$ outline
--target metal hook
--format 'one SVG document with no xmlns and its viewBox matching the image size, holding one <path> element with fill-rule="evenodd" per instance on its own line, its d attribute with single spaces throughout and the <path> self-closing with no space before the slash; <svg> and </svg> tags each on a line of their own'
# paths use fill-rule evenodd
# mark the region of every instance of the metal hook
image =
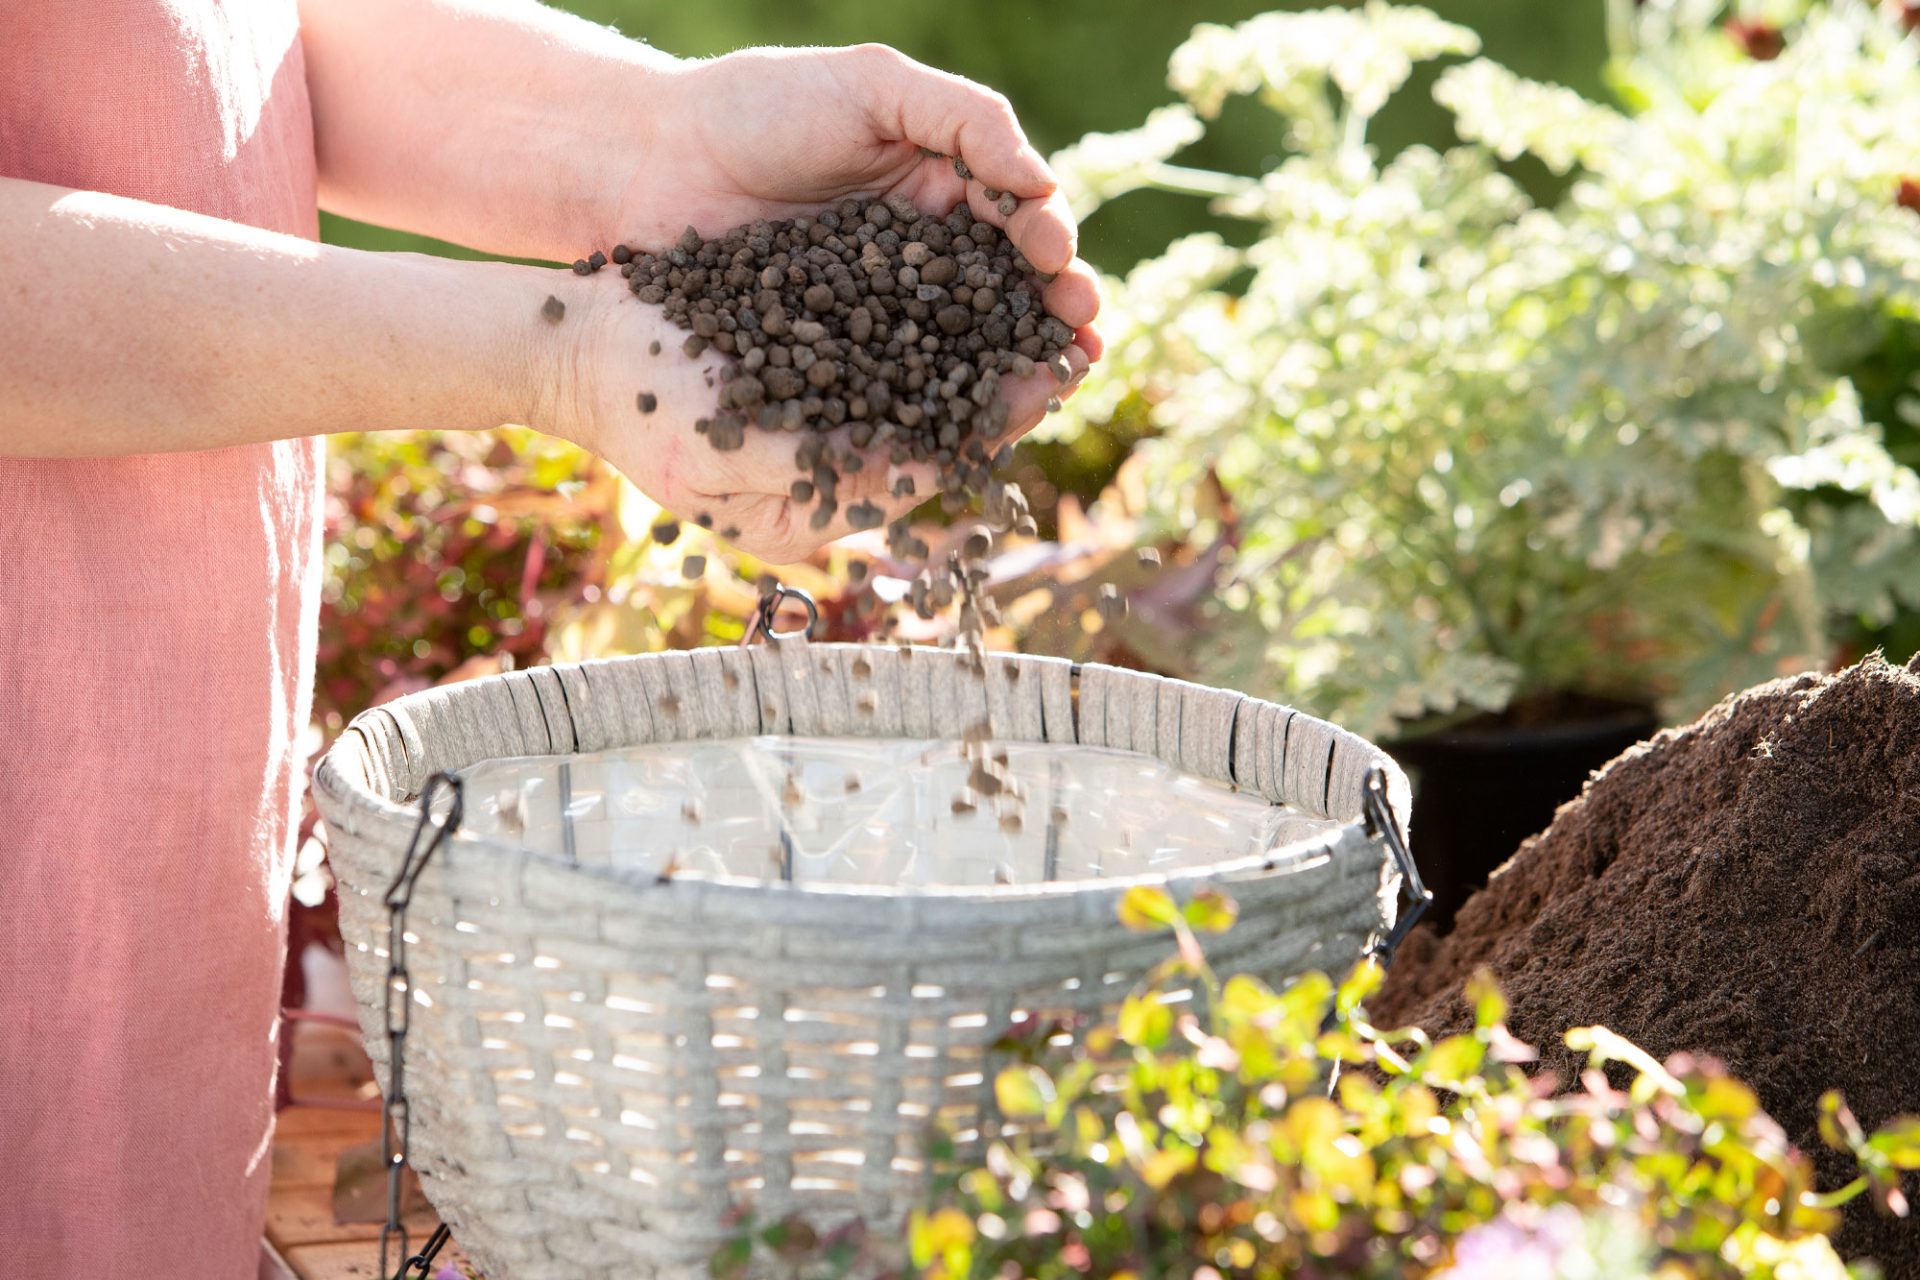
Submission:
<svg viewBox="0 0 1920 1280">
<path fill-rule="evenodd" d="M 1403 887 L 1411 901 L 1408 909 L 1398 920 L 1388 935 L 1373 948 L 1373 953 L 1383 967 L 1390 965 L 1399 944 L 1429 908 L 1434 895 L 1425 886 L 1388 800 L 1385 770 L 1376 764 L 1368 771 L 1363 788 L 1363 819 L 1369 836 L 1384 842 L 1402 876 Z"/>
<path fill-rule="evenodd" d="M 740 645 L 745 647 L 761 636 L 776 640 L 799 636 L 810 636 L 817 626 L 819 614 L 818 606 L 809 593 L 801 589 L 775 583 L 761 599 Z M 803 628 L 781 631 L 776 627 L 777 614 L 782 604 L 790 599 L 799 601 L 807 611 L 807 622 Z"/>
</svg>

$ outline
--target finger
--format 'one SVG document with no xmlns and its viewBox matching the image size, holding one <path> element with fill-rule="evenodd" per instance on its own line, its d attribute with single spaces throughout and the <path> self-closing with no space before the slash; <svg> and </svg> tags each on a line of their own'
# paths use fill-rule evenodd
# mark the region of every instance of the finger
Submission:
<svg viewBox="0 0 1920 1280">
<path fill-rule="evenodd" d="M 868 94 L 869 121 L 880 135 L 962 158 L 975 177 L 984 184 L 1029 199 L 1051 194 L 1057 185 L 1045 161 L 1028 142 L 1009 103 L 1002 95 L 965 79 L 928 67 L 886 46 L 870 45 L 847 51 L 860 60 Z"/>
<path fill-rule="evenodd" d="M 988 199 L 989 186 L 975 181 L 967 183 L 965 193 L 970 211 L 975 218 L 1002 229 L 1038 272 L 1052 274 L 1067 268 L 1077 252 L 1077 228 L 1063 195 L 1057 192 L 1042 199 L 1019 200 L 1011 216 L 1001 212 L 998 198 Z"/>
<path fill-rule="evenodd" d="M 1101 298 L 1097 273 L 1086 262 L 1076 259 L 1043 290 L 1042 299 L 1046 311 L 1070 327 L 1077 329 L 1092 323 L 1098 314 Z"/>
<path fill-rule="evenodd" d="M 1090 365 L 1089 354 L 1076 344 L 1068 347 L 1063 353 L 1068 369 L 1068 377 L 1063 384 L 1052 371 L 1043 367 L 1026 378 L 1003 383 L 1003 397 L 1009 405 L 1009 430 L 995 446 L 1016 441 L 1037 426 L 1049 410 L 1049 401 L 1066 399 L 1076 391 Z"/>
<path fill-rule="evenodd" d="M 1105 350 L 1104 338 L 1094 325 L 1086 325 L 1076 331 L 1074 345 L 1079 346 L 1091 362 L 1096 362 L 1103 357 Z"/>
</svg>

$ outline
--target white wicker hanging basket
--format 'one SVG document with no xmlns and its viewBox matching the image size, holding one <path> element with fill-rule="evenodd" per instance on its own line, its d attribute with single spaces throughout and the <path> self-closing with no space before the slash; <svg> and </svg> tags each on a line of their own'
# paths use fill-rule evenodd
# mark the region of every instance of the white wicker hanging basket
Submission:
<svg viewBox="0 0 1920 1280">
<path fill-rule="evenodd" d="M 1020 1014 L 1069 1018 L 1110 1008 L 1170 951 L 1167 939 L 1124 929 L 1115 908 L 1133 883 L 1166 884 L 1178 898 L 1219 886 L 1240 904 L 1239 923 L 1208 946 L 1218 968 L 1283 980 L 1308 968 L 1342 971 L 1393 929 L 1402 877 L 1391 850 L 1408 816 L 1405 776 L 1381 750 L 1324 720 L 1242 695 L 1104 666 L 991 654 L 981 670 L 953 651 L 781 640 L 746 648 L 717 648 L 528 670 L 417 693 L 359 715 L 315 773 L 362 1024 L 384 1086 L 387 909 L 381 904 L 416 830 L 416 801 L 431 776 L 512 757 L 575 758 L 648 744 L 743 738 L 957 739 L 984 722 L 996 743 L 1043 743 L 1064 760 L 1103 747 L 1157 758 L 1237 806 L 1249 796 L 1325 820 L 1304 841 L 1141 873 L 946 885 L 921 862 L 915 884 L 851 884 L 572 859 L 501 833 L 461 832 L 420 874 L 406 919 L 413 1003 L 405 1066 L 412 1111 L 412 1159 L 427 1194 L 489 1280 L 603 1280 L 702 1275 L 736 1205 L 749 1204 L 762 1222 L 797 1212 L 823 1227 L 856 1215 L 882 1230 L 900 1222 L 923 1189 L 922 1140 L 935 1121 L 970 1141 L 995 1133 L 993 1045 Z M 1384 791 L 1399 831 L 1368 798 L 1369 784 Z"/>
</svg>

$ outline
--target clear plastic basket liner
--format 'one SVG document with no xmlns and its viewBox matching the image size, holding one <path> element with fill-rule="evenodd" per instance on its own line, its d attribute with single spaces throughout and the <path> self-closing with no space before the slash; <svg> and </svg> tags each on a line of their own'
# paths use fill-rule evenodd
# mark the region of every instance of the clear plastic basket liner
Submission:
<svg viewBox="0 0 1920 1280">
<path fill-rule="evenodd" d="M 1186 774 L 1144 754 L 1072 744 L 990 743 L 1002 789 L 990 796 L 968 786 L 974 767 L 965 744 L 952 740 L 859 739 L 768 736 L 644 746 L 591 754 L 494 759 L 465 769 L 468 831 L 582 864 L 649 874 L 740 876 L 792 883 L 885 886 L 979 886 L 1135 876 L 1284 850 L 1341 825 Z"/>
</svg>

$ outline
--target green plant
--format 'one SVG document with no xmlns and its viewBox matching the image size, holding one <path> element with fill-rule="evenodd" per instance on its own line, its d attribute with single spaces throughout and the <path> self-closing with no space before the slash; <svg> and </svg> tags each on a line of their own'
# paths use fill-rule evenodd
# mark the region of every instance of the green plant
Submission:
<svg viewBox="0 0 1920 1280">
<path fill-rule="evenodd" d="M 1920 481 L 1905 450 L 1920 412 L 1910 365 L 1887 367 L 1920 333 L 1920 214 L 1901 201 L 1903 173 L 1920 164 L 1920 37 L 1862 0 L 1746 6 L 1748 28 L 1723 29 L 1724 6 L 1699 0 L 1612 0 L 1614 108 L 1475 59 L 1444 70 L 1435 89 L 1464 143 L 1443 153 L 1417 146 L 1385 159 L 1367 145 L 1368 123 L 1424 59 L 1476 53 L 1476 36 L 1421 9 L 1371 2 L 1360 8 L 1263 15 L 1231 28 L 1203 25 L 1173 55 L 1169 80 L 1185 99 L 1128 134 L 1091 135 L 1054 158 L 1081 212 L 1136 186 L 1199 193 L 1260 232 L 1249 248 L 1191 235 L 1111 283 L 1106 368 L 1068 409 L 1071 421 L 1142 409 L 1163 434 L 1141 446 L 1157 477 L 1159 523 L 1202 546 L 1224 536 L 1235 549 L 1208 633 L 1187 649 L 1191 674 L 1237 687 L 1275 686 L 1363 733 L 1388 734 L 1563 691 L 1625 696 L 1684 712 L 1761 678 L 1826 661 L 1839 640 L 1879 629 L 1920 601 Z M 1283 119 L 1286 156 L 1258 178 L 1194 169 L 1172 160 L 1233 95 L 1254 95 Z M 1557 204 L 1537 205 L 1502 167 L 1524 155 L 1572 178 Z M 1228 498 L 1210 518 L 1193 501 L 1217 484 Z M 1850 371 L 1873 375 L 1869 417 Z"/>
<path fill-rule="evenodd" d="M 1537 1055 L 1504 1028 L 1505 1000 L 1484 975 L 1470 987 L 1477 1029 L 1435 1042 L 1418 1029 L 1376 1029 L 1363 1008 L 1381 973 L 1367 960 L 1340 983 L 1310 972 L 1278 992 L 1245 974 L 1221 980 L 1205 962 L 1199 935 L 1232 927 L 1233 902 L 1211 891 L 1180 905 L 1162 889 L 1140 887 L 1127 894 L 1120 916 L 1138 930 L 1172 932 L 1176 950 L 1106 1023 L 1080 1030 L 1071 1049 L 1057 1048 L 1059 1026 L 1037 1028 L 998 1046 L 1016 1060 L 995 1078 L 998 1108 L 1011 1127 L 976 1163 L 955 1160 L 951 1144 L 935 1144 L 936 1192 L 913 1220 L 904 1252 L 850 1227 L 823 1241 L 797 1223 L 752 1226 L 716 1258 L 716 1275 L 737 1274 L 753 1257 L 782 1260 L 795 1277 L 905 1272 L 940 1280 L 1196 1277 L 1296 1278 L 1520 1276 L 1676 1279 L 1870 1277 L 1871 1265 L 1843 1265 L 1826 1238 L 1839 1206 L 1864 1193 L 1904 1215 L 1903 1174 L 1920 1167 L 1920 1117 L 1901 1118 L 1869 1137 L 1830 1094 L 1822 1136 L 1860 1161 L 1860 1177 L 1829 1193 L 1816 1190 L 1812 1168 L 1744 1086 L 1709 1061 L 1678 1054 L 1663 1064 L 1601 1026 L 1570 1030 L 1566 1042 L 1590 1057 L 1577 1089 L 1557 1094 L 1554 1080 L 1522 1071 Z"/>
</svg>

